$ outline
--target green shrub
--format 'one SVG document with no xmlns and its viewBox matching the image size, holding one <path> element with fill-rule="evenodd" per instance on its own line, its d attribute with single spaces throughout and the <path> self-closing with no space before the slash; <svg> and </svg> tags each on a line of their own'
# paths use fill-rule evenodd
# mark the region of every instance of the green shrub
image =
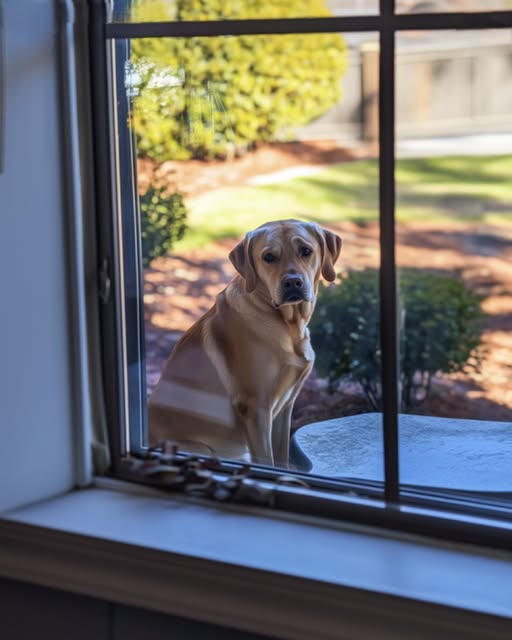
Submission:
<svg viewBox="0 0 512 640">
<path fill-rule="evenodd" d="M 459 277 L 450 277 L 429 271 L 405 268 L 399 275 L 400 331 L 400 364 L 401 408 L 406 411 L 423 401 L 429 394 L 432 377 L 440 372 L 449 373 L 478 369 L 481 358 L 480 348 L 483 316 L 479 296 L 470 291 Z M 310 327 L 313 345 L 316 353 L 316 366 L 319 374 L 328 378 L 332 392 L 343 376 L 360 383 L 372 407 L 377 410 L 381 408 L 379 317 L 379 295 L 378 272 L 371 269 L 361 271 L 353 271 L 340 278 L 340 284 L 320 288 L 316 309 Z"/>
<path fill-rule="evenodd" d="M 346 67 L 346 46 L 340 34 L 290 34 L 214 37 L 134 39 L 131 58 L 136 84 L 132 121 L 137 137 L 139 154 L 148 156 L 156 160 L 225 157 L 249 148 L 256 142 L 287 138 L 294 129 L 320 116 L 339 101 L 341 96 L 341 78 Z M 132 19 L 137 20 L 193 20 L 272 17 L 281 18 L 302 15 L 329 16 L 324 0 L 305 0 L 268 2 L 264 0 L 177 0 L 171 3 L 160 0 L 139 0 L 132 6 Z"/>
<path fill-rule="evenodd" d="M 186 230 L 186 223 L 187 211 L 181 194 L 177 193 L 166 195 L 164 189 L 150 185 L 145 193 L 140 196 L 141 232 L 142 244 L 143 264 L 146 268 L 154 258 L 168 254 L 174 242 L 182 238 Z"/>
</svg>

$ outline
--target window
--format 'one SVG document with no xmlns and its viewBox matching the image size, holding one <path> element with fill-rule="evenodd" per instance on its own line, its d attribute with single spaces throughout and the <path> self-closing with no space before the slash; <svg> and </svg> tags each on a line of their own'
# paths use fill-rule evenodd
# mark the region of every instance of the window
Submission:
<svg viewBox="0 0 512 640">
<path fill-rule="evenodd" d="M 235 273 L 225 258 L 243 234 L 267 219 L 294 218 L 318 222 L 344 236 L 340 284 L 320 292 L 311 327 L 318 367 L 296 403 L 293 465 L 286 476 L 299 484 L 272 492 L 278 506 L 472 541 L 504 544 L 503 532 L 511 529 L 511 479 L 506 469 L 512 455 L 512 402 L 509 394 L 510 298 L 507 292 L 511 204 L 507 178 L 510 162 L 510 98 L 507 87 L 512 14 L 499 4 L 492 13 L 469 1 L 458 14 L 438 5 L 422 16 L 420 4 L 385 2 L 273 3 L 252 3 L 245 13 L 224 14 L 225 7 L 211 2 L 211 13 L 186 12 L 187 4 L 115 2 L 113 16 L 107 16 L 101 3 L 92 4 L 93 109 L 95 121 L 106 388 L 115 474 L 127 472 L 127 453 L 144 455 L 148 442 L 147 397 L 157 382 L 173 345 Z M 149 238 L 165 227 L 163 213 L 172 215 L 172 234 L 157 241 L 173 243 L 174 250 L 152 260 Z M 250 474 L 272 483 L 283 471 L 255 463 Z M 209 390 L 180 398 L 201 412 Z M 279 259 L 279 251 L 268 245 L 261 260 L 270 264 Z M 306 260 L 311 249 L 302 237 L 296 260 Z M 240 469 L 241 462 L 227 460 L 223 470 Z M 301 452 L 313 462 L 307 474 Z M 335 388 L 341 407 L 327 391 Z M 208 444 L 201 455 L 216 453 Z"/>
</svg>

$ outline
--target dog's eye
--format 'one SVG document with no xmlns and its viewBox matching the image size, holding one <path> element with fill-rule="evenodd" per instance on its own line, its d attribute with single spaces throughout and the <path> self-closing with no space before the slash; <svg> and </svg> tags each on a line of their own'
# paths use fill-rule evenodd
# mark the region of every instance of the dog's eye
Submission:
<svg viewBox="0 0 512 640">
<path fill-rule="evenodd" d="M 301 257 L 307 257 L 311 255 L 312 253 L 312 249 L 308 247 L 304 246 L 300 248 L 299 253 Z"/>
<path fill-rule="evenodd" d="M 271 263 L 275 261 L 276 259 L 276 258 L 272 253 L 268 252 L 263 255 L 263 260 L 268 263 Z"/>
</svg>

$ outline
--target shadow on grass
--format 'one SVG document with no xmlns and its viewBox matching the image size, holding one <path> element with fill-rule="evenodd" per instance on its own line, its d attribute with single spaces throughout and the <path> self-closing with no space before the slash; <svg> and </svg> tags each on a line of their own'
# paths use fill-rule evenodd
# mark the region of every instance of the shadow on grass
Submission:
<svg viewBox="0 0 512 640">
<path fill-rule="evenodd" d="M 401 245 L 416 247 L 424 249 L 438 250 L 453 249 L 461 253 L 476 256 L 499 256 L 505 252 L 511 250 L 511 238 L 498 235 L 499 231 L 492 233 L 488 231 L 481 233 L 476 229 L 470 228 L 466 231 L 446 230 L 441 229 L 416 231 L 412 230 L 402 231 L 398 227 L 398 240 Z"/>
<path fill-rule="evenodd" d="M 420 184 L 431 182 L 442 183 L 452 183 L 472 185 L 479 183 L 489 185 L 509 184 L 510 180 L 510 172 L 512 168 L 512 156 L 448 156 L 446 157 L 436 157 L 398 160 L 397 165 L 397 172 L 399 177 L 405 181 Z"/>
<path fill-rule="evenodd" d="M 322 216 L 322 212 L 328 207 L 334 211 L 339 207 L 339 214 L 342 219 L 344 207 L 351 210 L 350 219 L 354 219 L 354 210 L 360 210 L 357 219 L 375 220 L 379 205 L 378 193 L 379 189 L 376 167 L 365 164 L 363 174 L 365 178 L 362 182 L 358 174 L 358 180 L 350 183 L 348 175 L 338 177 L 330 169 L 328 175 L 322 174 L 291 180 L 281 185 L 269 185 L 261 188 L 269 193 L 284 192 L 303 205 L 305 219 L 314 219 Z M 412 219 L 417 216 L 417 210 L 422 209 L 426 215 L 433 217 L 440 216 L 476 222 L 484 220 L 487 214 L 504 214 L 512 221 L 512 199 L 505 200 L 497 194 L 493 196 L 487 193 L 470 195 L 462 194 L 456 190 L 450 191 L 449 185 L 460 187 L 461 183 L 452 177 L 447 183 L 447 189 L 438 194 L 421 191 L 423 181 L 399 184 L 397 188 L 397 199 L 398 215 L 403 219 Z M 507 185 L 504 177 L 492 181 L 500 186 Z M 476 184 L 486 180 L 479 180 L 482 176 L 475 175 Z"/>
<path fill-rule="evenodd" d="M 450 218 L 477 222 L 484 220 L 487 214 L 498 213 L 505 214 L 512 223 L 512 201 L 505 201 L 498 197 L 494 198 L 484 195 L 462 195 L 458 193 L 429 194 L 409 190 L 405 187 L 398 190 L 397 197 L 397 205 L 399 209 L 413 209 L 420 208 L 431 212 L 433 217 L 441 213 L 448 214 Z M 412 218 L 412 215 L 407 215 L 407 218 Z"/>
<path fill-rule="evenodd" d="M 194 222 L 180 247 L 192 247 L 223 238 L 240 236 L 249 228 L 253 228 L 270 219 L 294 217 L 330 224 L 346 221 L 377 221 L 379 205 L 379 183 L 378 162 L 372 159 L 332 165 L 313 174 L 258 186 L 225 187 L 204 195 L 197 206 Z M 397 164 L 397 218 L 402 221 L 446 219 L 471 223 L 485 222 L 497 216 L 512 223 L 512 189 L 508 187 L 512 170 L 512 156 L 482 157 L 449 157 L 400 160 Z"/>
</svg>

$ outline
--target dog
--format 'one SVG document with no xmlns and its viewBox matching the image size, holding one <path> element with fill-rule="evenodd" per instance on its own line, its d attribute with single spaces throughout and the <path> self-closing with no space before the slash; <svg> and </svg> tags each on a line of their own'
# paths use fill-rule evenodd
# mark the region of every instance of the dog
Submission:
<svg viewBox="0 0 512 640">
<path fill-rule="evenodd" d="M 335 279 L 334 265 L 340 254 L 342 241 L 338 235 L 315 224 L 296 220 L 281 220 L 267 223 L 250 232 L 230 251 L 229 258 L 237 272 L 234 278 L 218 296 L 212 308 L 190 327 L 176 344 L 165 365 L 160 379 L 148 402 L 149 439 L 151 444 L 172 441 L 182 450 L 288 468 L 292 409 L 297 395 L 313 367 L 314 357 L 307 326 L 314 309 L 321 274 L 329 282 Z"/>
</svg>

